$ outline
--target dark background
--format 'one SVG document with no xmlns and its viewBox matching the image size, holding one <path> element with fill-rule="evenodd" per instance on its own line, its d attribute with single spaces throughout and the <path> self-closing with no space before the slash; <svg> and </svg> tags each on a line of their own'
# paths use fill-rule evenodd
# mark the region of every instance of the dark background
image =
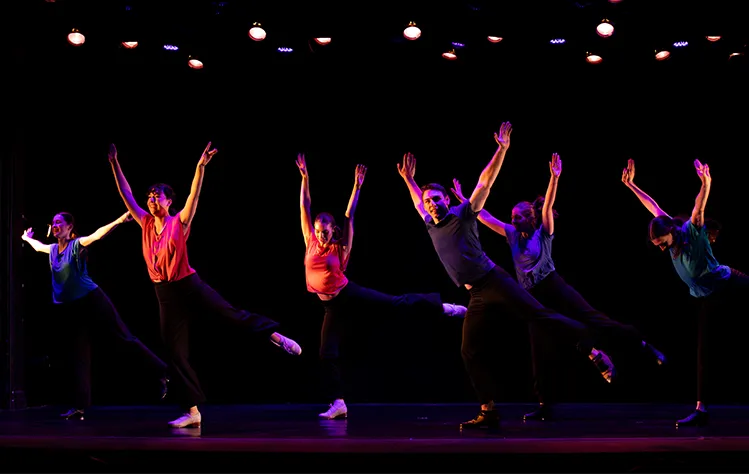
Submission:
<svg viewBox="0 0 749 474">
<path fill-rule="evenodd" d="M 323 402 L 317 388 L 317 352 L 323 307 L 306 289 L 298 208 L 300 177 L 294 163 L 298 151 L 306 153 L 311 178 L 312 212 L 330 211 L 342 221 L 357 162 L 369 166 L 357 213 L 355 244 L 347 276 L 358 284 L 391 293 L 440 291 L 445 301 L 468 304 L 468 291 L 455 286 L 444 271 L 395 167 L 407 150 L 416 154 L 418 183 L 461 181 L 468 195 L 496 147 L 492 136 L 503 120 L 513 122 L 512 145 L 485 208 L 505 220 L 514 204 L 546 192 L 550 154 L 558 152 L 564 163 L 556 204 L 559 215 L 553 255 L 560 274 L 595 306 L 616 319 L 635 325 L 670 358 L 668 367 L 656 368 L 639 353 L 611 352 L 622 377 L 609 387 L 586 360 L 567 347 L 558 348 L 558 398 L 570 401 L 695 401 L 696 334 L 692 299 L 667 258 L 646 241 L 649 214 L 619 180 L 628 157 L 637 160 L 637 183 L 670 214 L 690 214 L 700 184 L 691 162 L 697 157 L 710 165 L 714 181 L 706 212 L 725 225 L 715 250 L 719 262 L 749 271 L 744 241 L 747 162 L 747 71 L 745 55 L 728 60 L 728 52 L 745 51 L 740 15 L 719 3 L 660 2 L 657 10 L 637 2 L 479 2 L 451 2 L 429 7 L 382 2 L 358 3 L 339 12 L 331 6 L 308 1 L 305 8 L 281 2 L 94 2 L 56 1 L 18 5 L 12 71 L 6 72 L 21 195 L 15 210 L 42 241 L 53 214 L 65 210 L 75 214 L 81 234 L 88 234 L 125 212 L 106 158 L 108 143 L 116 143 L 122 167 L 138 199 L 153 182 L 170 182 L 177 194 L 175 206 L 183 206 L 199 156 L 208 141 L 220 150 L 208 167 L 189 243 L 190 262 L 200 276 L 234 305 L 270 315 L 305 349 L 299 359 L 206 318 L 193 334 L 194 362 L 211 403 Z M 460 358 L 461 320 L 400 317 L 366 308 L 353 316 L 346 346 L 350 402 L 470 402 L 475 399 Z M 129 328 L 159 355 L 164 353 L 158 331 L 158 305 L 142 259 L 139 226 L 130 222 L 90 248 L 90 275 L 112 299 Z M 21 254 L 26 383 L 28 405 L 55 403 L 59 385 L 54 355 L 66 339 L 55 328 L 47 257 L 25 246 Z M 743 403 L 747 395 L 735 389 L 747 327 L 745 294 L 729 309 L 712 317 L 715 363 L 711 371 L 714 402 Z M 123 353 L 103 338 L 94 358 L 95 404 L 154 403 L 155 384 Z M 500 314 L 495 333 L 498 376 L 503 379 L 503 402 L 532 401 L 527 327 Z M 489 258 L 514 274 L 505 239 L 483 227 L 480 235 Z M 665 63 L 652 60 L 656 44 L 689 41 Z M 247 38 L 247 29 L 256 16 L 269 31 L 269 39 L 259 44 Z M 400 31 L 410 19 L 423 26 L 425 35 L 417 42 L 404 41 Z M 450 40 L 464 42 L 459 61 L 449 62 L 439 56 Z M 617 27 L 612 39 L 600 39 L 593 30 L 603 16 Z M 78 49 L 65 42 L 65 35 L 78 24 L 88 41 Z M 142 45 L 131 51 L 118 46 L 129 28 L 138 33 Z M 207 66 L 198 72 L 186 66 L 188 53 L 197 52 Z M 307 42 L 317 33 L 335 38 L 326 50 Z M 603 51 L 604 63 L 593 67 L 584 61 L 586 51 Z M 496 28 L 506 39 L 495 46 L 484 39 Z M 712 27 L 725 37 L 715 44 L 704 40 Z M 186 45 L 175 53 L 162 50 L 164 42 Z M 553 36 L 568 39 L 557 50 L 547 43 Z M 294 47 L 292 55 L 277 54 L 277 46 Z"/>
</svg>

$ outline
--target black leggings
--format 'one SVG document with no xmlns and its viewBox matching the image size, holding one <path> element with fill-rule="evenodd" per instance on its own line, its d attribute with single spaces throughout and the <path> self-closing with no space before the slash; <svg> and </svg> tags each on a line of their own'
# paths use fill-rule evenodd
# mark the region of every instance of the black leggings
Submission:
<svg viewBox="0 0 749 474">
<path fill-rule="evenodd" d="M 639 331 L 631 325 L 626 325 L 612 319 L 592 306 L 554 270 L 530 290 L 531 294 L 542 304 L 586 325 L 597 336 L 606 341 L 620 341 L 622 345 L 636 348 L 641 346 L 643 338 Z M 551 353 L 546 332 L 535 323 L 531 323 L 529 327 L 535 392 L 542 403 L 548 398 L 550 375 L 548 371 Z"/>
<path fill-rule="evenodd" d="M 121 319 L 115 307 L 102 289 L 96 288 L 85 296 L 71 302 L 56 305 L 61 312 L 60 324 L 64 333 L 68 333 L 66 340 L 70 340 L 70 351 L 65 351 L 64 366 L 69 375 L 65 380 L 71 383 L 73 389 L 65 390 L 65 402 L 80 410 L 91 406 L 91 345 L 93 336 L 100 334 L 113 340 L 119 348 L 127 351 L 128 356 L 137 358 L 157 377 L 164 377 L 166 373 L 166 364 L 133 335 Z"/>
<path fill-rule="evenodd" d="M 350 281 L 333 300 L 322 300 L 325 311 L 321 332 L 320 354 L 322 383 L 327 396 L 331 400 L 344 398 L 344 390 L 339 361 L 339 348 L 344 333 L 343 328 L 345 321 L 363 308 L 376 308 L 381 311 L 414 312 L 432 313 L 439 315 L 443 314 L 443 303 L 438 293 L 421 294 L 412 293 L 395 296 L 360 286 Z"/>
<path fill-rule="evenodd" d="M 227 302 L 213 289 L 199 278 L 198 274 L 194 273 L 178 281 L 155 283 L 155 291 L 159 302 L 161 334 L 168 353 L 168 361 L 175 384 L 174 393 L 181 408 L 186 410 L 206 400 L 196 374 L 189 362 L 189 331 L 193 318 L 216 316 L 253 333 L 260 333 L 270 337 L 279 324 L 266 316 L 235 308 Z"/>
</svg>

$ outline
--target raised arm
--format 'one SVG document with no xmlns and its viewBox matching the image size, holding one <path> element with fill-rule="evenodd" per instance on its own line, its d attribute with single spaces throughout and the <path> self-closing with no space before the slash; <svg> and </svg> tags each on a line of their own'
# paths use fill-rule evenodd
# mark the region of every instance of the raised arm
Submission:
<svg viewBox="0 0 749 474">
<path fill-rule="evenodd" d="M 206 166 L 217 152 L 217 149 L 210 149 L 211 143 L 209 141 L 202 154 L 196 169 L 190 192 L 184 207 L 179 214 L 180 221 L 185 229 L 190 226 L 196 211 Z"/>
<path fill-rule="evenodd" d="M 633 159 L 629 159 L 628 162 L 627 167 L 623 169 L 621 181 L 632 191 L 651 214 L 656 217 L 662 216 L 666 216 L 670 217 L 667 213 L 660 208 L 653 198 L 643 191 L 633 182 L 635 174 L 635 164 Z"/>
<path fill-rule="evenodd" d="M 354 232 L 354 216 L 357 205 L 361 187 L 365 177 L 367 169 L 363 164 L 357 164 L 355 171 L 355 177 L 354 184 L 345 214 L 346 222 L 344 228 L 344 234 L 342 238 L 344 245 L 344 251 L 347 257 L 351 250 Z"/>
<path fill-rule="evenodd" d="M 30 229 L 25 230 L 21 238 L 29 244 L 35 251 L 49 254 L 51 246 L 43 243 L 33 238 L 34 234 L 32 228 L 28 228 Z"/>
<path fill-rule="evenodd" d="M 145 210 L 138 206 L 137 202 L 133 196 L 132 191 L 121 169 L 117 155 L 117 150 L 114 144 L 110 144 L 108 157 L 116 182 L 120 194 L 133 219 L 142 227 L 142 219 L 148 214 Z"/>
<path fill-rule="evenodd" d="M 479 212 L 483 207 L 504 160 L 505 155 L 510 144 L 510 136 L 512 129 L 510 122 L 503 122 L 500 127 L 499 133 L 495 133 L 494 137 L 498 147 L 490 161 L 480 175 L 477 185 L 470 198 L 471 207 L 474 212 Z"/>
<path fill-rule="evenodd" d="M 131 216 L 129 211 L 128 211 L 114 221 L 106 225 L 99 228 L 95 232 L 88 236 L 84 236 L 80 237 L 79 241 L 82 246 L 87 247 L 92 243 L 104 237 L 117 227 L 120 224 L 133 220 L 132 216 Z"/>
<path fill-rule="evenodd" d="M 428 214 L 423 205 L 421 188 L 417 184 L 414 177 L 415 171 L 416 161 L 412 153 L 409 152 L 404 155 L 402 164 L 398 162 L 397 167 L 398 171 L 407 186 L 415 208 L 424 222 Z"/>
<path fill-rule="evenodd" d="M 507 238 L 507 231 L 514 231 L 514 225 L 505 223 L 491 215 L 488 211 L 482 208 L 478 215 L 478 220 L 492 230 Z M 457 179 L 453 179 L 453 188 L 450 188 L 452 192 L 461 203 L 466 199 L 462 193 L 461 185 Z"/>
<path fill-rule="evenodd" d="M 697 158 L 694 163 L 698 176 L 702 183 L 700 190 L 695 200 L 695 205 L 691 217 L 691 221 L 694 226 L 699 228 L 703 226 L 705 222 L 704 212 L 711 185 L 711 177 L 709 167 L 709 165 L 705 164 L 703 165 Z"/>
<path fill-rule="evenodd" d="M 562 161 L 557 153 L 553 153 L 552 159 L 549 163 L 550 173 L 551 173 L 550 180 L 545 197 L 542 212 L 542 226 L 549 236 L 554 234 L 554 225 L 553 206 L 556 196 L 558 182 L 562 169 Z"/>
<path fill-rule="evenodd" d="M 296 162 L 302 177 L 300 196 L 300 203 L 301 223 L 305 246 L 305 248 L 308 244 L 310 236 L 314 233 L 314 227 L 310 211 L 311 207 L 311 199 L 309 189 L 309 184 L 308 171 L 306 165 L 305 154 L 299 153 Z"/>
</svg>

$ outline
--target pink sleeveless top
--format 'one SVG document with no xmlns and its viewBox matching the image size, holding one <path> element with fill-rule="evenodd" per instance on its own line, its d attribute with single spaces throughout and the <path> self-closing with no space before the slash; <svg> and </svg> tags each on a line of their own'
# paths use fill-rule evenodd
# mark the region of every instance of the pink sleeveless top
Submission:
<svg viewBox="0 0 749 474">
<path fill-rule="evenodd" d="M 344 255 L 343 246 L 339 243 L 331 243 L 325 248 L 320 247 L 318 240 L 312 235 L 309 239 L 304 261 L 305 265 L 306 281 L 308 291 L 313 293 L 326 294 L 335 294 L 344 288 L 347 284 L 348 280 L 344 273 L 348 259 Z"/>
<path fill-rule="evenodd" d="M 186 234 L 183 230 L 183 226 L 178 216 L 172 216 L 168 217 L 161 234 L 157 234 L 155 227 L 155 218 L 149 214 L 143 218 L 142 235 L 142 248 L 150 279 L 154 282 L 171 281 L 177 281 L 196 272 L 189 266 L 186 243 L 190 230 L 189 226 Z"/>
</svg>

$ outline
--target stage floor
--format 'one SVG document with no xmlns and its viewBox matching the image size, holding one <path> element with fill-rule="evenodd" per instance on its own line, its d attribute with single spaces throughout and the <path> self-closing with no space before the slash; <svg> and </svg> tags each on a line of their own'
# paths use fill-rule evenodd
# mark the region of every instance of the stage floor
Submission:
<svg viewBox="0 0 749 474">
<path fill-rule="evenodd" d="M 208 405 L 202 406 L 203 427 L 174 430 L 165 423 L 179 415 L 175 407 L 165 405 L 153 406 L 92 407 L 83 421 L 58 420 L 59 409 L 46 407 L 0 412 L 0 469 L 4 472 L 141 471 L 160 472 L 594 472 L 749 472 L 749 406 L 710 406 L 710 425 L 702 428 L 676 428 L 674 421 L 690 413 L 693 405 L 631 404 L 563 404 L 556 407 L 554 421 L 523 422 L 522 414 L 533 406 L 521 404 L 501 404 L 502 427 L 498 433 L 460 432 L 458 423 L 472 418 L 478 410 L 476 404 L 350 404 L 348 420 L 318 420 L 316 415 L 327 407 L 317 405 Z"/>
</svg>

